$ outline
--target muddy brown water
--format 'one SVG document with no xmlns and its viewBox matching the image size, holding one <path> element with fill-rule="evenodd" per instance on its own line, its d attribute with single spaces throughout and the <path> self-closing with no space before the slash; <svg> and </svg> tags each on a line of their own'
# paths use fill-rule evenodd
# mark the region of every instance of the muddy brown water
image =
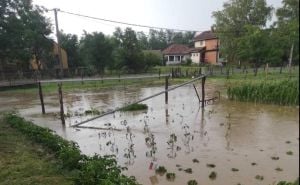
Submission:
<svg viewBox="0 0 300 185">
<path fill-rule="evenodd" d="M 107 90 L 82 91 L 78 90 L 64 95 L 65 110 L 72 116 L 66 120 L 67 125 L 64 129 L 61 125 L 58 116 L 59 106 L 56 94 L 46 94 L 45 99 L 47 115 L 42 116 L 39 101 L 37 94 L 30 95 L 23 93 L 0 93 L 0 111 L 11 109 L 18 110 L 21 115 L 41 126 L 48 127 L 63 137 L 78 143 L 82 152 L 88 155 L 98 154 L 105 155 L 115 155 L 119 165 L 128 169 L 123 171 L 124 174 L 135 176 L 139 183 L 146 185 L 185 185 L 189 180 L 194 179 L 200 184 L 230 185 L 239 183 L 247 185 L 258 184 L 274 184 L 281 180 L 293 181 L 298 177 L 299 171 L 299 108 L 230 101 L 223 95 L 220 101 L 201 109 L 192 86 L 188 85 L 169 93 L 169 104 L 165 106 L 163 94 L 145 102 L 149 107 L 148 111 L 126 112 L 118 112 L 84 124 L 84 126 L 95 127 L 103 129 L 72 128 L 71 125 L 85 120 L 94 115 L 84 116 L 84 110 L 95 109 L 104 112 L 134 101 L 163 90 L 164 87 L 126 88 Z M 164 166 L 168 172 L 175 173 L 176 177 L 174 181 L 168 181 L 165 175 L 156 174 L 154 169 L 159 166 Z M 207 83 L 207 96 L 211 97 L 214 91 L 220 87 Z M 216 171 L 217 176 L 213 181 L 209 177 L 209 173 Z M 263 176 L 263 180 L 255 179 L 257 175 Z M 192 168 L 192 173 L 184 172 L 188 168 Z M 209 168 L 207 164 L 215 164 L 214 168 Z M 287 151 L 292 151 L 292 155 L 288 155 Z M 279 167 L 282 171 L 274 170 Z M 239 169 L 233 172 L 232 168 Z"/>
</svg>

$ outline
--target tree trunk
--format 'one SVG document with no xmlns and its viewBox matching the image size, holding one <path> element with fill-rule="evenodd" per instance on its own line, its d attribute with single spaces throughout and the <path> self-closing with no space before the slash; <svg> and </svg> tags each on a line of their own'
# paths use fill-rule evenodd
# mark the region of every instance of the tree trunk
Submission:
<svg viewBox="0 0 300 185">
<path fill-rule="evenodd" d="M 292 44 L 290 51 L 289 62 L 289 66 L 288 64 L 289 68 L 289 73 L 291 73 L 291 69 L 292 63 L 293 54 L 294 44 Z"/>
</svg>

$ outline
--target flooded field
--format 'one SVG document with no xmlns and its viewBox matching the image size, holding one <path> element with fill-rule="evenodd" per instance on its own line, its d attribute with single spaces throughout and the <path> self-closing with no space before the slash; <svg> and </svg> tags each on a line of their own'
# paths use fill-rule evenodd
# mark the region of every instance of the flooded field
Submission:
<svg viewBox="0 0 300 185">
<path fill-rule="evenodd" d="M 84 115 L 85 110 L 98 109 L 101 113 L 121 106 L 128 102 L 132 102 L 161 91 L 164 87 L 127 88 L 93 91 L 82 91 L 78 90 L 64 95 L 65 112 L 72 117 L 66 119 L 67 127 L 62 127 L 58 115 L 59 108 L 57 94 L 45 94 L 46 115 L 42 116 L 38 95 L 27 95 L 22 93 L 14 94 L 0 91 L 0 112 L 9 108 L 19 110 L 21 115 L 39 125 L 51 128 L 64 138 L 78 142 L 83 153 L 90 155 L 95 153 L 103 155 L 115 155 L 120 166 L 124 167 L 123 174 L 135 176 L 140 184 L 147 185 L 185 185 L 191 179 L 197 180 L 199 184 L 234 185 L 239 183 L 244 185 L 263 184 L 273 184 L 281 180 L 295 181 L 299 173 L 299 108 L 228 101 L 224 94 L 220 101 L 201 109 L 193 87 L 188 85 L 180 88 L 169 93 L 169 104 L 165 106 L 163 94 L 145 102 L 149 107 L 148 111 L 125 112 L 118 112 L 95 120 L 82 125 L 98 129 L 78 128 L 73 128 L 69 126 L 78 123 L 95 115 Z M 160 166 L 164 166 L 169 173 L 175 173 L 175 178 L 172 182 L 164 175 L 155 173 L 155 169 Z M 208 83 L 206 87 L 207 97 L 212 97 L 213 93 L 221 87 Z M 213 172 L 216 174 L 215 178 L 209 175 Z"/>
</svg>

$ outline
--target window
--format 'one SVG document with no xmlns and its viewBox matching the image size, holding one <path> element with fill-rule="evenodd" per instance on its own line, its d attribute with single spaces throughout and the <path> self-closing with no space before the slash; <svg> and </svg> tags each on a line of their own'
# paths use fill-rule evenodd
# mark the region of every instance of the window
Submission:
<svg viewBox="0 0 300 185">
<path fill-rule="evenodd" d="M 169 56 L 169 61 L 174 61 L 174 56 Z"/>
</svg>

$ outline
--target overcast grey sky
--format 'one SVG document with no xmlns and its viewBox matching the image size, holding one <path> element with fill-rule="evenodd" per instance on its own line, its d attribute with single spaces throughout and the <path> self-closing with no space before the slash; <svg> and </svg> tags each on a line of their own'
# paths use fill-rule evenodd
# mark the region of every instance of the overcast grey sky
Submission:
<svg viewBox="0 0 300 185">
<path fill-rule="evenodd" d="M 138 24 L 139 24 L 188 30 L 197 30 L 201 31 L 205 30 L 209 30 L 214 21 L 214 20 L 211 16 L 213 11 L 221 10 L 223 4 L 226 0 L 156 0 L 33 0 L 34 4 L 40 5 L 50 9 L 57 8 L 67 11 L 102 18 Z M 123 28 L 127 27 L 126 26 L 113 23 L 91 20 L 87 18 L 83 18 L 59 12 L 58 15 L 60 29 L 67 33 L 78 34 L 80 37 L 85 29 L 87 32 L 100 31 L 106 34 L 112 34 L 116 26 Z M 267 0 L 268 4 L 276 8 L 281 6 L 281 0 Z M 51 11 L 45 15 L 49 17 L 54 25 L 54 13 Z M 133 27 L 134 30 L 139 31 L 147 31 L 148 29 Z"/>
</svg>

